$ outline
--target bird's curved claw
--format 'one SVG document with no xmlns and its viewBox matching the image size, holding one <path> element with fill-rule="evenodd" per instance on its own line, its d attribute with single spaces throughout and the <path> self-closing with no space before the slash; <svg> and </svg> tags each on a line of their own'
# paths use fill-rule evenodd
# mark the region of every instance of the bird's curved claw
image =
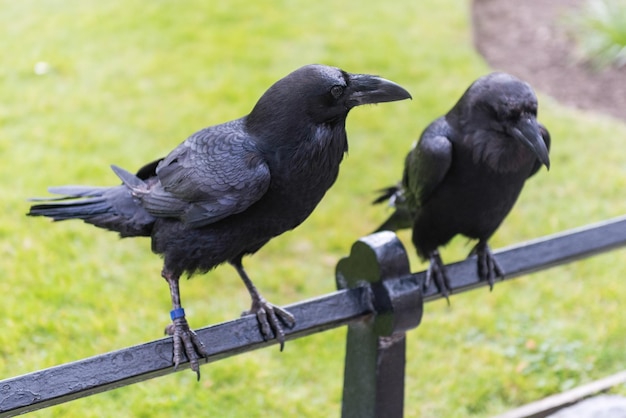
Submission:
<svg viewBox="0 0 626 418">
<path fill-rule="evenodd" d="M 295 327 L 295 319 L 293 315 L 284 309 L 270 303 L 261 297 L 258 301 L 254 301 L 250 310 L 242 313 L 242 316 L 253 314 L 257 317 L 260 331 L 265 341 L 276 338 L 280 345 L 280 351 L 284 349 L 285 335 L 281 322 L 285 324 L 289 329 Z"/>
<path fill-rule="evenodd" d="M 480 279 L 489 283 L 490 291 L 493 290 L 494 283 L 496 278 L 504 279 L 504 272 L 496 260 L 488 245 L 485 243 L 479 242 L 470 254 L 475 254 L 477 257 L 477 261 L 478 275 Z"/>
<path fill-rule="evenodd" d="M 433 251 L 429 257 L 429 267 L 426 274 L 426 279 L 424 283 L 424 291 L 426 291 L 430 285 L 431 281 L 434 282 L 438 290 L 445 298 L 449 306 L 449 296 L 451 292 L 451 285 L 444 265 L 438 251 Z"/>
<path fill-rule="evenodd" d="M 174 369 L 177 369 L 181 362 L 185 361 L 185 357 L 189 361 L 191 370 L 196 372 L 198 381 L 200 378 L 199 360 L 203 357 L 206 361 L 209 355 L 204 345 L 200 340 L 195 332 L 190 329 L 185 317 L 174 319 L 172 323 L 165 328 L 165 333 L 173 337 L 173 357 Z"/>
</svg>

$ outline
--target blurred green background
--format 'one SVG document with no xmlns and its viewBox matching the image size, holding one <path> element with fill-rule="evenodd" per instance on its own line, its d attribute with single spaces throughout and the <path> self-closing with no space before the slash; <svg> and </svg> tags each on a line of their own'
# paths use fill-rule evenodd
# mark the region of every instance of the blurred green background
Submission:
<svg viewBox="0 0 626 418">
<path fill-rule="evenodd" d="M 569 27 L 570 35 L 576 42 L 581 56 L 598 69 L 612 65 L 620 67 L 626 66 L 626 0 L 586 0 L 566 17 L 566 23 Z"/>
<path fill-rule="evenodd" d="M 346 1 L 188 1 L 0 0 L 0 24 L 3 29 L 0 74 L 0 207 L 0 313 L 4 324 L 0 333 L 0 378 L 6 378 L 159 338 L 169 318 L 170 301 L 159 258 L 151 253 L 148 239 L 120 240 L 116 235 L 76 221 L 58 224 L 26 217 L 28 197 L 45 195 L 47 185 L 119 183 L 108 165 L 115 164 L 130 170 L 165 154 L 197 129 L 244 116 L 271 83 L 308 62 L 334 65 L 351 72 L 375 73 L 404 85 L 415 100 L 354 109 L 347 121 L 350 149 L 339 179 L 312 216 L 299 228 L 276 239 L 245 263 L 249 272 L 266 298 L 282 305 L 334 291 L 334 266 L 355 240 L 373 230 L 389 213 L 389 209 L 369 206 L 376 190 L 400 178 L 405 153 L 428 122 L 447 111 L 473 80 L 491 70 L 472 47 L 469 1 L 441 0 L 382 2 Z M 518 279 L 512 283 L 452 297 L 450 307 L 443 300 L 426 305 L 422 326 L 409 334 L 405 415 L 409 417 L 486 417 L 626 368 L 625 254 L 622 250 Z M 288 342 L 282 354 L 276 346 L 204 366 L 200 383 L 190 371 L 179 373 L 32 413 L 38 417 L 160 417 L 183 416 L 255 417 L 339 417 L 345 337 L 344 328 Z M 540 92 L 540 120 L 552 131 L 552 170 L 543 170 L 529 182 L 515 208 L 491 241 L 494 248 L 625 214 L 626 126 L 610 118 L 565 108 Z M 182 283 L 182 295 L 192 328 L 231 319 L 249 306 L 249 296 L 233 269 L 227 266 Z M 442 252 L 447 262 L 464 259 L 472 244 L 458 238 Z M 413 256 L 413 271 L 426 268 Z M 400 235 L 413 255 L 409 234 Z"/>
</svg>

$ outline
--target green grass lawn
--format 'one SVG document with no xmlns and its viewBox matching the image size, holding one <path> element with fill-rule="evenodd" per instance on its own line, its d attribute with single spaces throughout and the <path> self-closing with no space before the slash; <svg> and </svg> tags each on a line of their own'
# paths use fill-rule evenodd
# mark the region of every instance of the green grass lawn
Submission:
<svg viewBox="0 0 626 418">
<path fill-rule="evenodd" d="M 119 182 L 108 166 L 113 163 L 130 170 L 163 155 L 199 128 L 244 116 L 269 85 L 301 65 L 315 62 L 339 66 L 349 71 L 380 74 L 407 87 L 415 100 L 354 109 L 348 120 L 350 152 L 337 183 L 303 226 L 274 240 L 245 264 L 265 297 L 277 304 L 286 304 L 334 291 L 334 264 L 348 253 L 353 241 L 368 233 L 389 214 L 385 208 L 369 206 L 376 189 L 397 181 L 405 154 L 426 124 L 449 109 L 473 79 L 491 71 L 473 48 L 467 0 L 377 2 L 320 0 L 315 2 L 186 1 L 0 0 L 0 23 L 4 30 L 0 75 L 0 207 L 0 313 L 3 318 L 0 345 L 0 373 L 2 379 L 159 338 L 169 319 L 170 302 L 166 283 L 160 278 L 161 261 L 151 253 L 148 239 L 121 240 L 115 235 L 78 222 L 56 223 L 25 217 L 28 197 L 45 195 L 48 185 L 77 184 L 107 185 Z M 450 308 L 442 301 L 427 304 L 421 327 L 409 333 L 405 416 L 410 417 L 488 417 L 510 408 L 626 368 L 626 256 L 622 250 L 584 261 L 545 271 L 499 286 L 452 297 Z M 258 417 L 339 417 L 341 397 L 345 328 L 289 342 L 282 354 L 276 346 L 204 366 L 200 383 L 190 371 L 167 376 L 34 413 L 38 417 L 160 417 L 183 416 Z M 550 173 L 543 170 L 529 182 L 513 212 L 491 241 L 496 248 L 626 213 L 626 126 L 603 116 L 567 109 L 540 92 L 540 120 L 551 130 L 553 141 Z M 249 297 L 234 270 L 227 266 L 182 284 L 182 296 L 193 328 L 231 319 L 249 306 Z M 442 252 L 447 262 L 463 258 L 472 246 L 460 238 Z M 413 257 L 413 271 L 426 267 Z M 408 233 L 400 236 L 409 247 Z"/>
<path fill-rule="evenodd" d="M 620 67 L 626 65 L 626 0 L 586 0 L 580 8 L 570 14 L 566 20 L 572 36 L 575 40 L 582 56 L 597 67 L 602 68 L 611 65 Z"/>
</svg>

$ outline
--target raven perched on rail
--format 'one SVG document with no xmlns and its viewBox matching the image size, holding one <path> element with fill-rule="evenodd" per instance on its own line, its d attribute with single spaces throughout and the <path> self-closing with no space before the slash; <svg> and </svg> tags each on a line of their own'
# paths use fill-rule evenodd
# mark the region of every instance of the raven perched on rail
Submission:
<svg viewBox="0 0 626 418">
<path fill-rule="evenodd" d="M 431 278 L 447 299 L 450 286 L 438 249 L 458 234 L 479 240 L 472 253 L 477 255 L 479 277 L 493 286 L 496 277 L 504 275 L 486 243 L 513 207 L 527 179 L 538 171 L 542 164 L 549 168 L 550 137 L 546 128 L 537 122 L 537 99 L 530 86 L 507 73 L 492 73 L 476 80 L 447 114 L 437 119 L 428 126 L 406 158 L 401 184 L 384 189 L 376 204 L 387 200 L 397 209 L 378 230 L 395 230 L 412 227 L 412 240 L 419 256 L 430 261 L 425 287 L 429 286 Z"/>
<path fill-rule="evenodd" d="M 50 192 L 65 196 L 32 206 L 29 215 L 50 217 L 57 221 L 77 218 L 99 227 L 118 232 L 123 237 L 152 236 L 152 250 L 164 257 L 163 276 L 169 285 L 173 308 L 171 315 L 173 323 L 167 328 L 174 341 L 173 363 L 176 367 L 186 356 L 199 377 L 199 358 L 208 356 L 206 350 L 187 323 L 179 295 L 179 278 L 184 273 L 206 272 L 225 262 L 234 266 L 244 282 L 252 298 L 250 313 L 256 315 L 262 335 L 267 339 L 276 337 L 283 348 L 284 332 L 280 320 L 290 327 L 296 322 L 289 312 L 266 301 L 260 294 L 242 267 L 242 257 L 256 252 L 272 238 L 296 227 L 307 218 L 337 178 L 340 163 L 348 147 L 345 126 L 346 117 L 352 108 L 359 105 L 395 101 L 410 98 L 410 94 L 397 84 L 376 76 L 348 73 L 337 68 L 319 65 L 307 65 L 293 72 L 271 86 L 256 103 L 250 114 L 239 119 L 200 130 L 188 138 L 168 155 L 143 167 L 134 175 L 116 166 L 111 167 L 122 181 L 122 185 L 110 187 L 67 186 L 50 188 Z"/>
</svg>

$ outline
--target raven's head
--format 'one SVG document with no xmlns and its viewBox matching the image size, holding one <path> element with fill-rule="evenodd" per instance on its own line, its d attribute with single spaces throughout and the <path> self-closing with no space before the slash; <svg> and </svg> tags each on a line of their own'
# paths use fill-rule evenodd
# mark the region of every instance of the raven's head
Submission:
<svg viewBox="0 0 626 418">
<path fill-rule="evenodd" d="M 307 65 L 296 70 L 272 85 L 258 101 L 247 119 L 264 123 L 274 119 L 298 119 L 302 122 L 320 124 L 344 121 L 351 108 L 360 105 L 395 101 L 411 98 L 410 94 L 403 88 L 397 84 L 380 77 L 366 74 L 351 74 L 337 68 L 321 65 Z"/>
<path fill-rule="evenodd" d="M 477 130 L 504 133 L 532 151 L 539 161 L 549 169 L 550 163 L 548 149 L 537 120 L 537 98 L 530 85 L 508 74 L 496 72 L 482 77 L 474 82 L 451 111 L 450 114 Z"/>
</svg>

